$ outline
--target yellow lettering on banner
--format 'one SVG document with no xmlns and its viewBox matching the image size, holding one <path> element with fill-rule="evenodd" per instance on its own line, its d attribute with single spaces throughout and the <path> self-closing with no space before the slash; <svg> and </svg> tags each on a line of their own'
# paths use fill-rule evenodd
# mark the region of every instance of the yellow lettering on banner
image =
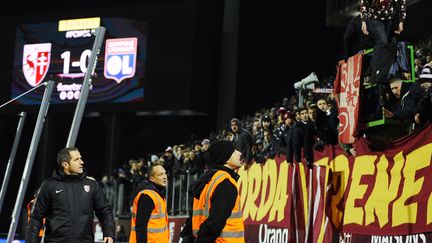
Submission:
<svg viewBox="0 0 432 243">
<path fill-rule="evenodd" d="M 324 157 L 319 160 L 314 162 L 315 165 L 319 165 L 328 167 L 328 162 L 329 158 L 328 157 Z"/>
<path fill-rule="evenodd" d="M 365 226 L 375 222 L 375 215 L 377 216 L 379 224 L 381 228 L 388 223 L 389 219 L 389 204 L 397 197 L 400 181 L 401 183 L 401 170 L 403 166 L 403 160 L 396 160 L 392 169 L 391 168 L 390 177 L 387 172 L 389 163 L 385 155 L 381 155 L 380 160 L 377 165 L 377 174 L 375 183 L 374 188 L 365 206 L 365 211 L 366 215 L 365 220 Z"/>
<path fill-rule="evenodd" d="M 258 208 L 255 203 L 260 193 L 261 181 L 261 172 L 262 172 L 260 164 L 254 163 L 248 170 L 248 178 L 247 195 L 246 202 L 243 213 L 250 216 L 252 220 L 255 220 L 256 214 L 258 210 Z"/>
<path fill-rule="evenodd" d="M 332 195 L 332 201 L 331 199 L 332 209 L 332 219 L 334 224 L 339 228 L 343 215 L 343 211 L 337 206 L 342 200 L 348 184 L 348 180 L 350 172 L 349 161 L 345 155 L 342 154 L 337 156 L 337 157 L 330 161 L 329 166 L 332 171 L 333 181 L 333 189 L 337 190 L 336 194 Z"/>
<path fill-rule="evenodd" d="M 353 223 L 357 224 L 362 225 L 364 216 L 363 207 L 356 207 L 355 203 L 357 199 L 362 199 L 367 189 L 368 185 L 362 185 L 360 184 L 362 176 L 367 175 L 373 175 L 375 169 L 374 162 L 378 156 L 372 155 L 364 155 L 356 158 L 353 169 L 351 185 L 346 202 L 345 211 L 344 224 L 348 224 Z"/>
<path fill-rule="evenodd" d="M 270 211 L 268 222 L 270 222 L 274 221 L 277 212 L 278 217 L 277 218 L 277 222 L 281 222 L 284 218 L 284 212 L 286 204 L 288 197 L 287 189 L 288 183 L 288 172 L 287 174 L 288 168 L 288 163 L 280 163 L 279 171 L 279 175 L 277 180 L 277 184 L 276 193 L 273 204 L 273 206 Z"/>
<path fill-rule="evenodd" d="M 307 175 L 307 173 L 312 173 L 312 171 L 307 168 L 303 163 L 299 163 L 298 166 L 298 170 L 299 174 L 297 175 L 299 179 L 300 184 L 299 182 L 296 192 L 297 194 L 301 192 L 303 199 L 298 203 L 301 203 L 303 207 L 303 211 L 304 221 L 306 223 L 308 223 L 308 218 L 309 212 L 308 214 L 309 206 L 308 208 L 309 196 L 308 185 L 309 181 L 306 181 L 307 177 L 310 181 L 312 179 L 308 176 L 311 176 L 311 174 Z"/>
<path fill-rule="evenodd" d="M 262 175 L 261 197 L 257 215 L 256 220 L 259 221 L 265 217 L 269 211 L 273 203 L 275 195 L 276 190 L 277 174 L 277 164 L 275 160 L 268 160 L 265 164 L 262 169 L 263 174 Z M 267 191 L 269 191 L 266 199 Z M 286 162 L 281 162 L 284 163 Z"/>
<path fill-rule="evenodd" d="M 248 172 L 243 166 L 239 168 L 237 172 L 239 175 L 240 176 L 237 182 L 238 188 L 239 188 L 240 198 L 240 202 L 242 210 L 244 213 L 246 200 L 247 195 L 248 181 Z M 244 221 L 249 216 L 243 213 L 243 214 Z"/>
<path fill-rule="evenodd" d="M 424 179 L 423 177 L 416 179 L 416 172 L 430 165 L 431 153 L 431 145 L 429 144 L 416 149 L 406 156 L 405 168 L 403 169 L 404 183 L 401 196 L 395 201 L 393 208 L 393 215 L 392 226 L 398 226 L 402 224 L 411 223 L 416 223 L 417 219 L 417 212 L 418 202 L 413 202 L 409 203 L 407 202 L 411 197 L 416 195 L 420 192 L 423 185 Z M 395 156 L 394 160 L 398 159 L 400 160 L 401 158 Z"/>
<path fill-rule="evenodd" d="M 430 194 L 428 199 L 427 206 L 427 213 L 426 224 L 428 224 L 432 223 L 432 194 Z M 425 148 L 424 151 L 425 151 L 423 155 L 425 160 L 427 161 L 431 161 L 432 159 L 432 143 L 430 143 L 418 149 L 422 149 Z M 429 187 L 430 182 L 426 182 L 427 186 Z"/>
</svg>

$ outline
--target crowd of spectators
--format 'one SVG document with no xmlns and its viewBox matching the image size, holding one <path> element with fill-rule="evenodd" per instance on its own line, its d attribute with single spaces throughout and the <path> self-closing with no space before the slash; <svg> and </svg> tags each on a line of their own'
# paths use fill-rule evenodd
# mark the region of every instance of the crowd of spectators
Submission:
<svg viewBox="0 0 432 243">
<path fill-rule="evenodd" d="M 337 146 L 342 146 L 348 156 L 356 156 L 355 148 L 345 144 L 341 144 L 338 139 L 338 109 L 331 81 L 322 83 L 314 90 L 303 90 L 305 99 L 302 105 L 298 103 L 298 93 L 290 97 L 285 97 L 279 102 L 268 108 L 264 108 L 243 117 L 234 117 L 215 133 L 211 133 L 208 138 L 204 138 L 185 144 L 167 145 L 164 151 L 150 155 L 146 158 L 130 159 L 127 163 L 117 170 L 114 175 L 107 175 L 102 178 L 101 183 L 107 196 L 113 205 L 117 217 L 129 217 L 131 205 L 137 184 L 146 177 L 146 169 L 151 164 L 159 164 L 165 167 L 170 181 L 167 192 L 169 209 L 171 214 L 184 214 L 188 213 L 187 196 L 187 187 L 206 170 L 207 150 L 211 142 L 216 139 L 227 139 L 232 141 L 237 149 L 241 151 L 248 164 L 254 163 L 265 163 L 268 159 L 272 159 L 276 156 L 285 155 L 288 163 L 301 163 L 303 160 L 308 167 L 312 167 L 314 150 L 322 150 L 326 145 Z M 416 124 L 417 128 L 431 119 L 431 93 L 432 69 L 432 39 L 415 43 L 416 48 L 414 63 L 415 73 L 417 82 L 413 83 L 400 82 L 404 78 L 411 77 L 405 72 L 401 78 L 394 78 L 388 85 L 388 98 L 389 105 L 385 107 L 383 115 L 392 119 L 399 119 Z M 119 199 L 120 194 L 124 195 L 123 200 Z M 177 208 L 178 204 L 182 204 L 183 208 Z M 175 203 L 177 206 L 169 207 Z M 177 190 L 175 196 L 173 190 Z"/>
</svg>

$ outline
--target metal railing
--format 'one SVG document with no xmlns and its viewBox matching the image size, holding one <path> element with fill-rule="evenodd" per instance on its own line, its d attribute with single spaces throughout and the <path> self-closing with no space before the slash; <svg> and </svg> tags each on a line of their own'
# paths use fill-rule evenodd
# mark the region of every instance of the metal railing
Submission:
<svg viewBox="0 0 432 243">
<path fill-rule="evenodd" d="M 189 194 L 191 184 L 197 180 L 199 176 L 198 174 L 192 174 L 189 172 L 182 173 L 175 175 L 169 181 L 168 186 L 166 191 L 166 195 L 169 212 L 168 212 L 170 216 L 188 215 L 191 210 L 193 201 Z"/>
</svg>

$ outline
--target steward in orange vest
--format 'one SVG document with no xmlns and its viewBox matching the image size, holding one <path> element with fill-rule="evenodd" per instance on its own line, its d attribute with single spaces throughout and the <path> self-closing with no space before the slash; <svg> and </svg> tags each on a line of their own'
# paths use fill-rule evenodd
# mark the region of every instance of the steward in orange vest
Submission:
<svg viewBox="0 0 432 243">
<path fill-rule="evenodd" d="M 133 202 L 131 225 L 131 230 L 129 239 L 129 243 L 169 243 L 170 235 L 169 237 L 168 216 L 164 191 L 167 184 L 167 177 L 165 169 L 160 165 L 153 165 L 148 168 L 149 181 L 145 180 L 140 184 L 138 186 L 139 191 Z"/>
<path fill-rule="evenodd" d="M 193 209 L 192 214 L 186 222 L 185 226 L 181 233 L 183 242 L 190 243 L 214 242 L 221 243 L 225 242 L 234 243 L 244 243 L 244 225 L 240 203 L 240 199 L 238 191 L 237 182 L 239 175 L 234 171 L 242 166 L 243 162 L 241 152 L 235 149 L 234 145 L 229 141 L 223 140 L 219 140 L 210 145 L 208 150 L 210 159 L 209 163 L 210 169 L 191 188 L 191 196 L 193 196 Z"/>
<path fill-rule="evenodd" d="M 32 208 L 34 203 L 36 199 L 34 198 L 28 203 L 27 204 L 27 208 L 28 222 L 30 221 L 31 213 Z M 35 241 L 40 242 L 44 235 L 44 229 L 41 229 L 38 235 L 39 239 Z M 43 224 L 45 224 L 45 217 L 43 220 Z"/>
</svg>

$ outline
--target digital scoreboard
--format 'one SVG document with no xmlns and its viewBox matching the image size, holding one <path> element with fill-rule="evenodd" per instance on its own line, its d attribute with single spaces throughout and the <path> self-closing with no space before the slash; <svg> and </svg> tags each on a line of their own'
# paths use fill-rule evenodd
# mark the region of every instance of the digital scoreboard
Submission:
<svg viewBox="0 0 432 243">
<path fill-rule="evenodd" d="M 147 24 L 141 21 L 123 18 L 93 17 L 81 19 L 62 20 L 53 22 L 23 24 L 17 27 L 15 53 L 13 69 L 13 78 L 11 86 L 11 98 L 16 97 L 44 82 L 51 80 L 55 81 L 55 86 L 51 100 L 52 104 L 74 103 L 78 100 L 95 38 L 93 30 L 100 26 L 104 26 L 106 30 L 102 47 L 99 53 L 95 73 L 91 81 L 91 85 L 87 103 L 135 103 L 142 102 L 144 98 L 144 78 L 146 59 L 147 31 Z M 44 88 L 39 88 L 16 100 L 15 104 L 26 105 L 39 105 L 43 96 Z"/>
</svg>

